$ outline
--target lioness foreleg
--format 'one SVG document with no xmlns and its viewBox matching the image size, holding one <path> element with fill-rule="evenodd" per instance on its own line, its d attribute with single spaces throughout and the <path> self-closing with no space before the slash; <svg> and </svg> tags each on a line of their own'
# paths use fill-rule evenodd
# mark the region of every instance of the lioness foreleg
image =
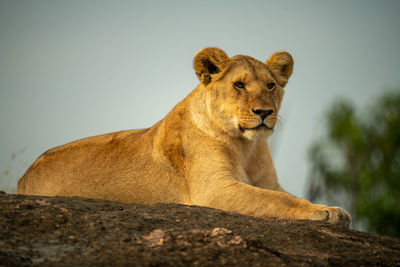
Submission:
<svg viewBox="0 0 400 267">
<path fill-rule="evenodd" d="M 339 224 L 349 226 L 351 220 L 349 215 L 344 211 L 337 207 L 329 207 L 322 205 L 314 204 L 304 199 L 296 197 L 290 194 L 256 187 L 239 182 L 232 178 L 220 178 L 215 177 L 209 178 L 198 184 L 191 189 L 191 198 L 192 204 L 206 206 L 223 210 L 231 211 L 252 216 L 264 218 L 295 219 L 305 219 L 326 221 L 335 224 Z"/>
</svg>

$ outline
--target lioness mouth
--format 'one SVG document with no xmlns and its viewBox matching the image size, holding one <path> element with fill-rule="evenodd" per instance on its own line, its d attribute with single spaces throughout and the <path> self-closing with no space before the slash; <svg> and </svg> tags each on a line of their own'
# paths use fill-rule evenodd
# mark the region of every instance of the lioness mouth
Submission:
<svg viewBox="0 0 400 267">
<path fill-rule="evenodd" d="M 239 124 L 239 129 L 242 133 L 243 132 L 247 130 L 253 130 L 266 129 L 270 130 L 274 129 L 267 126 L 263 123 L 259 124 L 258 126 L 251 128 L 245 128 L 240 125 Z"/>
</svg>

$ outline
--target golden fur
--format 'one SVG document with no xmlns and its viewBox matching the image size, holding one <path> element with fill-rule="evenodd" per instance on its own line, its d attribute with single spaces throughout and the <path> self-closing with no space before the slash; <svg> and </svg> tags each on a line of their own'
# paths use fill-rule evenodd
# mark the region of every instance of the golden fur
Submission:
<svg viewBox="0 0 400 267">
<path fill-rule="evenodd" d="M 225 52 L 217 48 L 205 48 L 197 53 L 194 59 L 194 68 L 201 84 L 187 97 L 173 108 L 164 119 L 149 129 L 123 131 L 79 140 L 50 150 L 38 158 L 18 182 L 18 193 L 22 194 L 56 196 L 76 196 L 104 199 L 123 202 L 148 204 L 160 202 L 169 202 L 205 206 L 265 218 L 278 218 L 324 220 L 349 226 L 350 216 L 339 208 L 313 204 L 305 199 L 298 198 L 284 191 L 279 184 L 267 141 L 277 121 L 285 86 L 293 70 L 293 59 L 287 51 L 274 53 L 265 64 L 247 56 L 228 57 Z"/>
</svg>

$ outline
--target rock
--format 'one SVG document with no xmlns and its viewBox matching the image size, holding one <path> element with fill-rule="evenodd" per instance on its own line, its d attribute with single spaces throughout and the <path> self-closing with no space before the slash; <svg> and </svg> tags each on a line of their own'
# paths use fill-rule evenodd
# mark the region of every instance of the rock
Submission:
<svg viewBox="0 0 400 267">
<path fill-rule="evenodd" d="M 304 265 L 368 265 L 391 266 L 400 265 L 400 239 L 361 232 L 320 222 L 277 220 L 265 220 L 203 207 L 168 204 L 145 205 L 127 204 L 101 200 L 60 197 L 40 197 L 0 194 L 0 266 L 47 265 L 118 265 L 171 266 L 206 265 L 210 266 L 231 265 L 251 266 Z"/>
</svg>

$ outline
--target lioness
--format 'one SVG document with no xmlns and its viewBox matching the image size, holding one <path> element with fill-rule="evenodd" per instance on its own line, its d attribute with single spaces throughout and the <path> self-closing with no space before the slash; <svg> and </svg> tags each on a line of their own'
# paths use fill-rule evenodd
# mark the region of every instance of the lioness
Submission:
<svg viewBox="0 0 400 267">
<path fill-rule="evenodd" d="M 288 52 L 276 52 L 264 63 L 250 57 L 240 55 L 230 58 L 220 49 L 211 47 L 199 51 L 194 58 L 194 68 L 200 82 L 199 86 L 187 97 L 173 108 L 165 118 L 150 128 L 117 132 L 83 139 L 49 150 L 38 158 L 18 182 L 18 194 L 57 196 L 77 196 L 104 199 L 123 202 L 148 204 L 160 202 L 168 202 L 204 206 L 265 218 L 276 218 L 321 220 L 348 226 L 350 222 L 350 216 L 340 208 L 314 204 L 304 199 L 298 198 L 284 191 L 279 184 L 268 146 L 268 137 L 272 134 L 278 115 L 284 93 L 283 89 L 292 73 L 293 67 L 293 58 Z"/>
</svg>

